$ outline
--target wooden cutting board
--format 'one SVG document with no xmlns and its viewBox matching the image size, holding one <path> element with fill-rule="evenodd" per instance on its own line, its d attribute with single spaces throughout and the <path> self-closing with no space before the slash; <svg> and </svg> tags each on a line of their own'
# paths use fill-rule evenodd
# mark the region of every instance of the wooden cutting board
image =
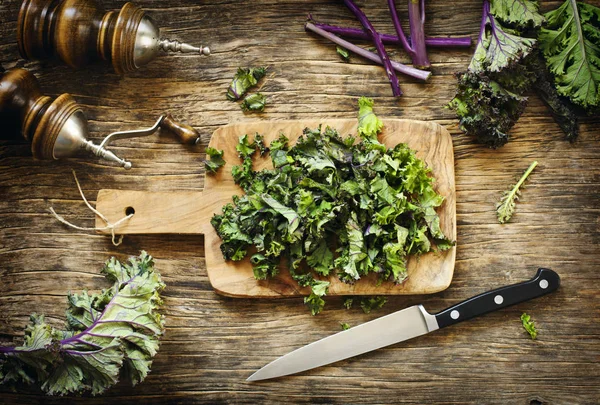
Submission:
<svg viewBox="0 0 600 405">
<path fill-rule="evenodd" d="M 294 143 L 305 127 L 315 128 L 321 123 L 337 129 L 342 136 L 356 134 L 357 120 L 335 120 L 318 121 L 268 121 L 227 125 L 216 130 L 208 146 L 224 150 L 224 158 L 227 163 L 215 176 L 207 175 L 204 191 L 184 191 L 162 192 L 110 190 L 100 190 L 97 200 L 97 209 L 113 222 L 123 218 L 126 212 L 136 211 L 132 218 L 118 227 L 116 234 L 205 234 L 206 267 L 209 279 L 217 293 L 236 297 L 274 298 L 309 294 L 309 290 L 300 288 L 284 268 L 276 278 L 264 281 L 254 279 L 249 259 L 239 262 L 225 262 L 220 251 L 220 239 L 210 224 L 211 217 L 216 213 L 220 213 L 223 205 L 231 201 L 233 194 L 244 194 L 231 177 L 231 166 L 241 164 L 235 149 L 239 136 L 247 134 L 252 138 L 255 133 L 263 134 L 267 145 L 282 132 Z M 447 130 L 438 124 L 431 122 L 386 119 L 384 128 L 378 139 L 390 148 L 401 142 L 408 144 L 431 168 L 436 179 L 436 190 L 445 197 L 445 201 L 438 211 L 443 232 L 452 239 L 456 241 L 456 219 L 454 161 L 451 137 Z M 408 265 L 408 279 L 402 286 L 387 282 L 377 286 L 375 277 L 361 279 L 352 285 L 341 282 L 332 276 L 329 295 L 383 295 L 426 294 L 438 292 L 448 287 L 452 279 L 455 261 L 456 251 L 455 247 L 443 253 L 431 253 L 410 259 Z M 273 168 L 268 158 L 255 158 L 254 169 Z M 97 218 L 97 227 L 105 226 L 101 219 Z"/>
</svg>

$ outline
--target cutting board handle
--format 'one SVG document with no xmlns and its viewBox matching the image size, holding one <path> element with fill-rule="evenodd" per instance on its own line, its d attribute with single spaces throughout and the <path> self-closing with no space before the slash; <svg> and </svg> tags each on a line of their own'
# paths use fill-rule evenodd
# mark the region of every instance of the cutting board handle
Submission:
<svg viewBox="0 0 600 405">
<path fill-rule="evenodd" d="M 146 191 L 132 191 L 103 189 L 99 191 L 95 208 L 113 223 L 130 214 L 134 214 L 129 220 L 125 221 L 114 230 L 116 234 L 204 234 L 206 227 L 210 225 L 210 219 L 215 212 L 213 203 L 206 199 L 206 195 L 201 191 L 150 192 Z M 96 227 L 100 228 L 106 226 L 103 220 L 97 216 L 96 221 Z M 111 231 L 100 231 L 105 234 Z"/>
</svg>

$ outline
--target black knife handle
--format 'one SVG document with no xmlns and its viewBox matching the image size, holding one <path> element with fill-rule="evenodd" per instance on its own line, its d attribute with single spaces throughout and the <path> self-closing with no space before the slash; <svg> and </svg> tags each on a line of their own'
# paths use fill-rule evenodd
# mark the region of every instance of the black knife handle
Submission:
<svg viewBox="0 0 600 405">
<path fill-rule="evenodd" d="M 468 319 L 500 309 L 550 293 L 558 289 L 560 282 L 560 278 L 558 274 L 551 269 L 540 268 L 534 278 L 528 281 L 503 287 L 490 291 L 478 295 L 446 309 L 434 315 L 440 328 L 449 326 Z"/>
</svg>

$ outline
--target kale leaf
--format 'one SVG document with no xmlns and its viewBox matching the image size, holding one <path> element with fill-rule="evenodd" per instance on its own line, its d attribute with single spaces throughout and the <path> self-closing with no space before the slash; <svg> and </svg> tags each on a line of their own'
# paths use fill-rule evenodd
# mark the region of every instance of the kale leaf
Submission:
<svg viewBox="0 0 600 405">
<path fill-rule="evenodd" d="M 489 3 L 484 2 L 484 15 L 478 41 L 474 55 L 469 66 L 469 70 L 475 73 L 490 72 L 499 72 L 521 59 L 529 53 L 535 43 L 535 39 L 520 36 L 517 31 L 504 27 L 497 18 L 495 18 L 489 8 Z M 499 2 L 492 0 L 492 4 Z"/>
<path fill-rule="evenodd" d="M 490 9 L 490 13 L 506 23 L 515 25 L 523 28 L 528 26 L 535 27 L 540 27 L 545 20 L 543 16 L 538 13 L 538 5 L 536 1 L 528 0 L 492 0 Z"/>
<path fill-rule="evenodd" d="M 485 0 L 482 22 L 478 44 L 467 71 L 457 75 L 458 83 L 456 95 L 448 106 L 455 111 L 459 119 L 459 125 L 464 132 L 475 137 L 479 142 L 494 148 L 504 145 L 509 139 L 508 133 L 520 117 L 527 102 L 526 92 L 533 88 L 550 108 L 554 119 L 565 133 L 568 140 L 573 141 L 578 137 L 578 124 L 577 117 L 571 105 L 563 99 L 551 83 L 553 79 L 541 59 L 540 52 L 536 45 L 536 39 L 524 36 L 531 29 L 539 29 L 545 18 L 539 14 L 537 3 L 531 0 Z"/>
<path fill-rule="evenodd" d="M 479 142 L 494 148 L 504 145 L 509 139 L 508 132 L 520 117 L 527 103 L 527 98 L 514 93 L 507 90 L 496 81 L 492 80 L 486 74 L 467 71 L 458 75 L 458 86 L 457 93 L 448 106 L 458 114 L 460 128 L 466 133 L 475 136 Z"/>
<path fill-rule="evenodd" d="M 266 97 L 261 93 L 256 93 L 246 97 L 242 102 L 240 106 L 243 111 L 256 111 L 260 112 L 264 111 L 264 108 L 266 104 Z"/>
<path fill-rule="evenodd" d="M 373 109 L 374 102 L 372 99 L 365 97 L 360 97 L 358 103 L 359 107 L 358 120 L 358 135 L 363 139 L 377 140 L 377 136 L 383 127 L 382 121 L 374 114 Z"/>
<path fill-rule="evenodd" d="M 550 69 L 555 78 L 555 83 L 559 94 L 570 98 L 572 102 L 586 109 L 598 108 L 600 104 L 600 8 L 574 0 L 567 0 L 557 9 L 546 13 L 547 25 L 541 29 L 539 36 L 540 45 Z"/>
<path fill-rule="evenodd" d="M 523 327 L 529 334 L 532 340 L 534 340 L 537 338 L 538 332 L 535 326 L 534 321 L 532 321 L 530 315 L 523 313 L 520 318 L 522 322 Z"/>
<path fill-rule="evenodd" d="M 404 143 L 389 149 L 376 139 L 383 125 L 373 112 L 373 101 L 361 97 L 359 117 L 359 132 L 363 141 L 356 143 L 353 137 L 343 138 L 332 128 L 305 129 L 294 146 L 290 146 L 284 134 L 270 143 L 269 153 L 274 169 L 253 171 L 252 158 L 264 140 L 257 134 L 252 142 L 247 135 L 241 136 L 237 148 L 242 164 L 233 167 L 232 176 L 245 192 L 223 207 L 222 213 L 214 216 L 211 223 L 222 240 L 221 249 L 225 260 L 240 260 L 250 254 L 255 277 L 262 280 L 276 275 L 281 262 L 286 263 L 291 276 L 302 287 L 310 287 L 311 293 L 304 300 L 314 315 L 322 310 L 330 283 L 325 277 L 336 275 L 344 282 L 352 283 L 369 273 L 377 273 L 380 279 L 401 283 L 407 278 L 407 257 L 429 252 L 437 245 L 438 250 L 445 250 L 454 244 L 443 235 L 435 209 L 442 204 L 443 198 L 434 190 L 431 172 Z"/>
<path fill-rule="evenodd" d="M 458 81 L 457 93 L 448 106 L 456 112 L 461 129 L 467 134 L 475 137 L 479 142 L 494 148 L 504 145 L 509 139 L 508 132 L 514 125 L 524 110 L 527 100 L 523 95 L 536 80 L 535 74 L 528 68 L 527 64 L 536 43 L 535 39 L 522 36 L 519 29 L 511 28 L 507 24 L 523 27 L 529 25 L 536 27 L 543 21 L 543 17 L 537 13 L 537 5 L 534 1 L 522 0 L 485 0 L 481 28 L 476 49 L 467 71 L 457 75 Z"/>
<path fill-rule="evenodd" d="M 153 259 L 143 251 L 138 258 L 131 258 L 128 264 L 122 264 L 113 258 L 108 261 L 102 271 L 108 280 L 115 284 L 98 294 L 68 294 L 65 331 L 49 326 L 42 315 L 31 314 L 31 323 L 26 327 L 23 346 L 13 347 L 0 347 L 0 383 L 7 384 L 20 382 L 28 384 L 38 383 L 43 391 L 51 395 L 62 395 L 87 391 L 94 395 L 99 394 L 117 383 L 120 376 L 135 385 L 146 378 L 159 345 L 159 338 L 164 332 L 164 317 L 156 311 L 163 304 L 159 293 L 164 287 L 159 274 L 154 270 Z"/>
<path fill-rule="evenodd" d="M 373 310 L 381 309 L 387 302 L 387 298 L 383 296 L 374 296 L 372 297 L 361 297 L 360 302 L 360 306 L 364 313 L 369 313 Z"/>
<path fill-rule="evenodd" d="M 341 46 L 336 46 L 336 51 L 340 57 L 341 57 L 344 62 L 349 62 L 350 60 L 350 52 L 345 48 Z"/>
<path fill-rule="evenodd" d="M 500 224 L 504 224 L 510 220 L 514 212 L 516 204 L 516 200 L 518 200 L 520 196 L 520 189 L 525 181 L 537 165 L 538 161 L 534 161 L 515 185 L 511 186 L 509 190 L 505 192 L 500 201 L 496 206 L 498 220 Z"/>
<path fill-rule="evenodd" d="M 226 95 L 227 99 L 234 101 L 242 98 L 249 89 L 257 84 L 260 79 L 266 75 L 267 67 L 249 68 L 242 68 L 240 67 L 234 77 L 227 91 Z"/>
<path fill-rule="evenodd" d="M 224 151 L 216 149 L 212 147 L 207 147 L 206 152 L 210 159 L 204 160 L 205 166 L 207 173 L 212 174 L 216 174 L 220 167 L 224 166 L 226 162 L 223 158 Z"/>
</svg>

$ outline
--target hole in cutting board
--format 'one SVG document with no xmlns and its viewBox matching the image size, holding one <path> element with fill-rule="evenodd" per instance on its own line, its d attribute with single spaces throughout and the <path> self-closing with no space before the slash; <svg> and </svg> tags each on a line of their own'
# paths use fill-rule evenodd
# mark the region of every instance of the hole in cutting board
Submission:
<svg viewBox="0 0 600 405">
<path fill-rule="evenodd" d="M 129 216 L 130 215 L 135 214 L 135 209 L 132 207 L 130 206 L 125 208 L 125 215 Z"/>
</svg>

